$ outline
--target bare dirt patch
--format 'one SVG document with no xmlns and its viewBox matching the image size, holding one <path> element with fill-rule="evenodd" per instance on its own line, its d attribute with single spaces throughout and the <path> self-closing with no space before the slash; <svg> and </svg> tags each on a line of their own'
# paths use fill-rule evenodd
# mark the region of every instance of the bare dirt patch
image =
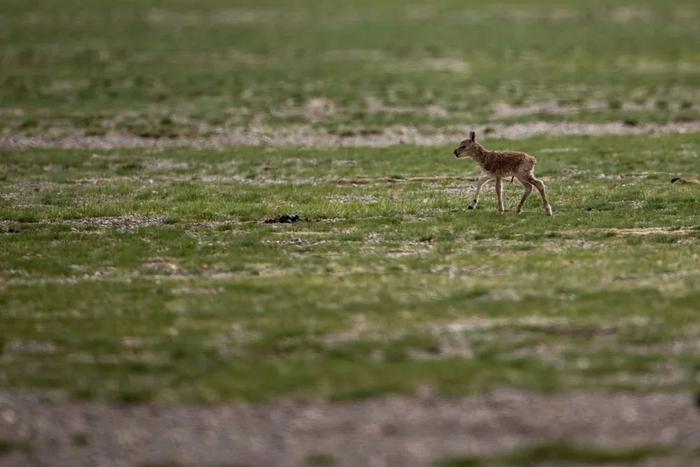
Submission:
<svg viewBox="0 0 700 467">
<path fill-rule="evenodd" d="M 180 276 L 185 274 L 185 272 L 181 266 L 174 261 L 167 258 L 163 258 L 157 257 L 158 258 L 153 258 L 144 263 L 145 268 L 149 273 L 166 276 Z"/>
<path fill-rule="evenodd" d="M 132 148 L 152 148 L 156 149 L 182 147 L 203 148 L 219 148 L 243 146 L 351 147 L 384 147 L 402 144 L 429 146 L 452 144 L 464 137 L 471 129 L 494 139 L 519 139 L 541 135 L 630 135 L 700 133 L 700 121 L 660 124 L 647 124 L 629 125 L 619 122 L 599 123 L 547 122 L 534 122 L 515 124 L 500 124 L 468 126 L 464 125 L 453 126 L 438 130 L 421 130 L 411 127 L 398 126 L 386 128 L 382 131 L 368 134 L 336 135 L 305 125 L 301 125 L 278 128 L 256 127 L 227 129 L 209 136 L 162 138 L 141 137 L 129 134 L 111 134 L 100 136 L 87 136 L 79 133 L 58 136 L 54 138 L 15 135 L 0 137 L 0 149 L 33 149 L 44 148 L 67 149 L 89 149 L 102 150 Z"/>
<path fill-rule="evenodd" d="M 607 102 L 595 101 L 589 102 L 579 106 L 569 105 L 564 105 L 555 101 L 548 101 L 534 104 L 522 105 L 515 106 L 505 102 L 498 102 L 493 105 L 493 116 L 496 118 L 507 118 L 518 117 L 536 114 L 563 115 L 576 113 L 585 110 L 600 110 L 608 107 Z"/>
<path fill-rule="evenodd" d="M 379 202 L 379 197 L 373 194 L 365 195 L 357 195 L 355 194 L 349 195 L 335 195 L 330 197 L 329 200 L 331 203 L 338 204 L 360 203 L 367 204 L 375 204 Z"/>
<path fill-rule="evenodd" d="M 471 181 L 476 181 L 477 177 L 469 176 L 417 176 L 413 177 L 359 177 L 339 179 L 335 181 L 336 184 L 341 185 L 363 185 L 382 184 L 387 183 L 391 184 L 400 183 L 437 183 Z"/>
<path fill-rule="evenodd" d="M 582 233 L 606 233 L 624 236 L 639 236 L 643 237 L 648 236 L 669 235 L 674 236 L 686 236 L 694 234 L 697 231 L 695 227 L 689 226 L 691 227 L 678 227 L 674 228 L 662 227 L 649 227 L 627 228 L 598 228 L 578 229 L 578 230 L 562 232 L 570 235 L 574 235 Z"/>
<path fill-rule="evenodd" d="M 153 217 L 145 217 L 134 215 L 124 215 L 126 216 L 112 217 L 88 218 L 73 220 L 65 220 L 60 222 L 63 224 L 73 225 L 77 227 L 87 227 L 111 229 L 116 229 L 124 231 L 128 231 L 151 226 L 160 225 L 164 223 L 165 217 L 161 216 Z"/>
<path fill-rule="evenodd" d="M 630 228 L 608 229 L 610 231 L 622 235 L 640 236 L 659 235 L 686 235 L 692 232 L 692 229 L 686 228 L 673 229 L 658 227 L 648 227 L 646 228 Z"/>
<path fill-rule="evenodd" d="M 413 62 L 401 61 L 387 62 L 386 67 L 387 71 L 394 72 L 404 72 L 438 71 L 462 74 L 468 74 L 470 70 L 470 65 L 463 60 L 454 58 L 432 58 Z"/>
<path fill-rule="evenodd" d="M 136 215 L 126 215 L 115 217 L 91 217 L 79 219 L 68 219 L 45 221 L 39 221 L 38 224 L 50 224 L 71 226 L 74 230 L 95 229 L 113 229 L 121 231 L 132 231 L 137 229 L 165 224 L 165 216 L 160 216 L 148 217 Z M 0 220 L 0 227 L 4 227 L 8 229 L 19 229 L 23 222 L 4 220 Z"/>
<path fill-rule="evenodd" d="M 278 11 L 258 9 L 238 9 L 220 10 L 210 13 L 180 12 L 171 11 L 160 9 L 151 9 L 146 12 L 144 19 L 148 22 L 154 24 L 166 24 L 170 26 L 176 25 L 181 26 L 189 26 L 198 25 L 203 23 L 212 24 L 236 25 L 259 24 L 279 24 L 291 22 L 300 22 L 306 19 L 304 12 L 296 10 Z"/>
<path fill-rule="evenodd" d="M 82 465 L 132 465 L 173 462 L 185 465 L 204 465 L 223 464 L 304 466 L 310 457 L 320 453 L 331 457 L 335 465 L 424 466 L 449 456 L 468 455 L 491 455 L 547 440 L 616 449 L 628 446 L 662 445 L 678 450 L 692 449 L 700 443 L 700 414 L 689 394 L 644 394 L 569 393 L 545 395 L 519 391 L 503 390 L 481 397 L 446 398 L 429 395 L 414 397 L 391 396 L 363 401 L 337 403 L 293 401 L 289 400 L 260 404 L 232 403 L 213 406 L 144 404 L 130 405 L 52 400 L 36 395 L 0 394 L 0 439 L 29 444 L 30 450 L 12 452 L 3 457 L 4 466 L 37 465 L 69 466 Z M 76 435 L 83 433 L 85 442 L 75 443 Z"/>
</svg>

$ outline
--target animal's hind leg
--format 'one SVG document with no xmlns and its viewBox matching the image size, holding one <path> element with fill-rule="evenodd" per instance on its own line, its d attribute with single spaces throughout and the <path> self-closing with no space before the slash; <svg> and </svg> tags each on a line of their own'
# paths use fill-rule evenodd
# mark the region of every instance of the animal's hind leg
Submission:
<svg viewBox="0 0 700 467">
<path fill-rule="evenodd" d="M 547 199 L 545 186 L 543 182 L 532 175 L 530 175 L 529 181 L 539 192 L 541 196 L 543 203 L 543 207 L 547 215 L 552 216 L 552 209 Z"/>
<path fill-rule="evenodd" d="M 532 191 L 532 184 L 526 179 L 518 178 L 519 182 L 523 185 L 524 191 L 516 211 L 518 214 L 521 213 L 524 204 L 526 200 L 529 196 Z"/>
<path fill-rule="evenodd" d="M 502 182 L 501 184 L 502 179 L 500 177 L 496 177 L 496 191 L 498 203 L 498 211 L 502 213 L 503 212 L 505 211 L 503 199 L 502 186 Z"/>
<path fill-rule="evenodd" d="M 478 180 L 476 186 L 476 190 L 475 195 L 473 199 L 468 206 L 468 209 L 475 209 L 478 203 L 480 191 L 482 186 L 490 180 L 491 180 L 491 177 L 487 175 L 482 175 Z"/>
</svg>

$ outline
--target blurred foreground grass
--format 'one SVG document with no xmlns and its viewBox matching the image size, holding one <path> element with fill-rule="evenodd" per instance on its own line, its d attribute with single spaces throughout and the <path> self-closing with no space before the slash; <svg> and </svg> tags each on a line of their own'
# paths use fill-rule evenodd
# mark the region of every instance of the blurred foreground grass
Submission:
<svg viewBox="0 0 700 467">
<path fill-rule="evenodd" d="M 319 2 L 314 0 L 274 1 L 144 1 L 70 0 L 66 2 L 5 0 L 0 13 L 0 135 L 57 136 L 74 133 L 92 135 L 122 133 L 161 138 L 203 136 L 249 126 L 276 128 L 293 125 L 310 125 L 336 135 L 378 132 L 393 124 L 432 130 L 457 123 L 544 121 L 643 122 L 682 122 L 699 120 L 700 8 L 693 1 L 565 1 L 531 0 L 505 3 L 447 0 L 428 2 L 381 1 Z"/>
</svg>

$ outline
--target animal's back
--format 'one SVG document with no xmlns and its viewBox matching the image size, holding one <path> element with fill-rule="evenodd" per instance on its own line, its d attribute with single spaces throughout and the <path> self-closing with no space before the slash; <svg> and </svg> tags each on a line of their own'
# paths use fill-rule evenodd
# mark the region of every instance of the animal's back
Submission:
<svg viewBox="0 0 700 467">
<path fill-rule="evenodd" d="M 485 170 L 497 176 L 508 176 L 520 173 L 526 173 L 531 171 L 536 163 L 536 159 L 527 153 L 514 151 L 493 151 L 488 154 L 482 165 Z"/>
</svg>

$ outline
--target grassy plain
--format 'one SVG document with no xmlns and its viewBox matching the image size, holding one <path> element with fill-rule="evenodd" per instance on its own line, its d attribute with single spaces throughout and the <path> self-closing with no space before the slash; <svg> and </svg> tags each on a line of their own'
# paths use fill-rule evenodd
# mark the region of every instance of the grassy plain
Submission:
<svg viewBox="0 0 700 467">
<path fill-rule="evenodd" d="M 652 390 L 695 387 L 700 225 L 698 221 L 698 185 L 670 184 L 670 178 L 695 163 L 700 144 L 698 135 L 660 137 L 550 138 L 490 143 L 494 147 L 517 146 L 539 156 L 538 172 L 547 183 L 556 216 L 546 218 L 535 195 L 528 200 L 525 214 L 497 214 L 491 187 L 475 212 L 466 210 L 473 164 L 455 159 L 447 148 L 397 147 L 382 149 L 298 149 L 240 148 L 222 151 L 16 151 L 3 153 L 2 228 L 0 319 L 4 345 L 2 386 L 21 388 L 64 388 L 84 397 L 219 400 L 231 398 L 262 399 L 277 396 L 361 397 L 391 391 L 412 392 L 424 386 L 452 394 L 509 386 L 546 390 L 577 388 Z M 265 224 L 264 220 L 283 214 L 298 214 L 304 221 L 291 224 Z M 512 209 L 522 190 L 517 183 L 505 188 Z"/>
<path fill-rule="evenodd" d="M 136 445 L 106 453 L 115 436 L 84 432 L 83 414 L 101 413 L 108 426 L 126 407 L 101 402 L 225 403 L 270 401 L 250 409 L 290 415 L 283 406 L 291 399 L 364 400 L 321 407 L 330 424 L 354 428 L 323 431 L 312 416 L 291 429 L 257 424 L 261 451 L 247 453 L 252 465 L 369 464 L 373 450 L 342 450 L 348 430 L 396 454 L 431 445 L 396 465 L 420 465 L 426 458 L 445 465 L 537 465 L 543 463 L 643 463 L 663 455 L 683 466 L 695 455 L 693 413 L 667 394 L 697 394 L 699 384 L 700 184 L 669 183 L 673 177 L 700 178 L 700 9 L 696 1 L 488 1 L 138 0 L 0 1 L 0 388 L 7 396 L 0 421 L 0 454 L 5 462 L 79 465 L 85 454 L 119 463 L 179 460 Z M 538 157 L 537 173 L 547 184 L 555 216 L 546 218 L 534 194 L 519 217 L 511 211 L 522 191 L 518 183 L 505 186 L 510 212 L 498 215 L 491 186 L 474 212 L 466 209 L 476 168 L 469 162 L 455 160 L 447 141 L 474 127 L 488 147 L 527 150 Z M 537 395 L 570 397 L 579 411 L 590 399 L 618 414 L 613 437 L 628 436 L 624 445 L 597 445 L 606 426 L 569 416 L 553 438 L 547 424 L 499 398 L 498 390 Z M 468 428 L 473 406 L 454 420 L 444 415 L 400 424 L 376 436 L 363 422 L 414 402 L 407 412 L 422 413 L 424 397 L 445 404 L 444 396 L 483 396 L 499 429 L 482 438 L 480 426 Z M 220 418 L 191 406 L 179 415 L 189 443 L 168 445 L 195 464 L 231 459 L 230 448 L 245 445 L 221 441 L 213 450 L 186 410 L 207 422 L 217 417 L 216 436 L 242 424 L 239 408 Z M 58 418 L 46 416 L 57 408 L 32 401 L 35 392 L 99 401 L 74 405 Z M 15 426 L 15 414 L 55 420 L 22 432 Z M 625 418 L 636 409 L 667 422 L 635 426 Z M 599 393 L 635 394 L 640 400 L 607 400 Z M 299 215 L 297 223 L 265 223 L 280 215 Z M 409 435 L 434 428 L 442 442 Z M 165 432 L 154 415 L 149 436 Z M 361 419 L 343 418 L 343 410 L 359 411 Z M 289 443 L 265 445 L 275 435 Z M 389 394 L 417 395 L 396 402 Z"/>
</svg>

